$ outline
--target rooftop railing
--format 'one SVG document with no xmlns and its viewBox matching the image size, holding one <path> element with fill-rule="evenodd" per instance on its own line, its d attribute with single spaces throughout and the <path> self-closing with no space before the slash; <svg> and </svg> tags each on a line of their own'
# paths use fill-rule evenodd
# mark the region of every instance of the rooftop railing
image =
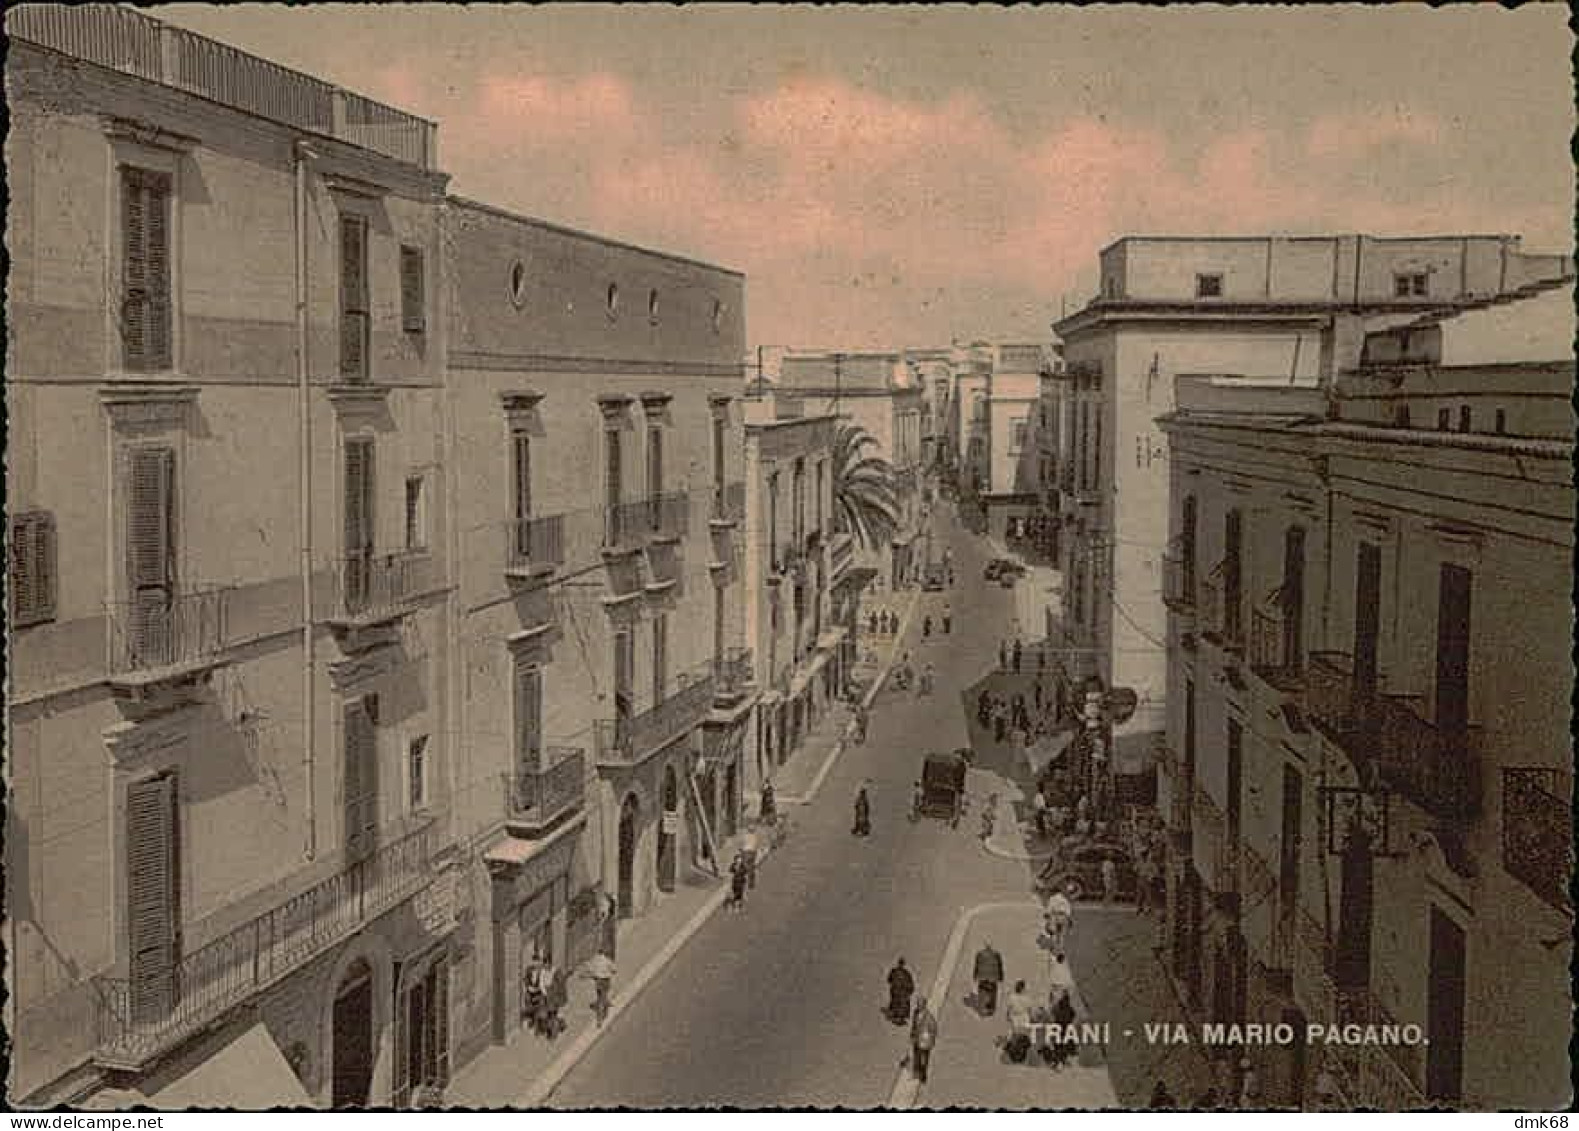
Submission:
<svg viewBox="0 0 1579 1131">
<path fill-rule="evenodd" d="M 158 21 L 129 8 L 102 4 L 74 5 L 28 4 L 7 12 L 6 31 L 14 37 L 106 68 L 179 89 L 217 103 L 308 132 L 328 136 L 423 169 L 434 168 L 436 125 L 423 119 L 198 34 Z"/>
</svg>

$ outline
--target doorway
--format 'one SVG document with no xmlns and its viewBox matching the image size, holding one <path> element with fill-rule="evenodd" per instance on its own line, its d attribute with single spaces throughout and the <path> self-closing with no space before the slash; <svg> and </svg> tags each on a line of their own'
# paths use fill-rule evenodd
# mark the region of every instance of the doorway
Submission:
<svg viewBox="0 0 1579 1131">
<path fill-rule="evenodd" d="M 364 1108 L 368 1103 L 374 1063 L 373 1033 L 373 980 L 371 968 L 360 960 L 345 976 L 335 996 L 332 1021 L 332 1107 L 336 1109 Z"/>
<path fill-rule="evenodd" d="M 661 816 L 657 850 L 657 884 L 660 890 L 667 893 L 675 890 L 677 878 L 677 834 L 679 798 L 677 776 L 672 766 L 666 766 L 663 778 Z"/>
<path fill-rule="evenodd" d="M 1465 1000 L 1466 944 L 1463 929 L 1437 907 L 1431 909 L 1428 987 L 1426 1085 L 1427 1099 L 1452 1102 L 1461 1099 Z"/>
<path fill-rule="evenodd" d="M 639 804 L 634 794 L 628 794 L 622 805 L 618 829 L 618 916 L 624 920 L 634 916 L 634 874 L 635 854 L 639 831 Z"/>
</svg>

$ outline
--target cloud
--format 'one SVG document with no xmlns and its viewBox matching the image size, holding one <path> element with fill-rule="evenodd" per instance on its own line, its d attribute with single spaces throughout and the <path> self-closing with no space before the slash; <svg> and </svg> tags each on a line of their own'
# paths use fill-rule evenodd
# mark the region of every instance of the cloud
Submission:
<svg viewBox="0 0 1579 1131">
<path fill-rule="evenodd" d="M 1348 161 L 1361 159 L 1379 150 L 1397 146 L 1427 148 L 1441 144 L 1444 129 L 1437 119 L 1428 115 L 1414 113 L 1399 107 L 1323 115 L 1312 123 L 1306 139 L 1307 152 L 1313 159 Z"/>
</svg>

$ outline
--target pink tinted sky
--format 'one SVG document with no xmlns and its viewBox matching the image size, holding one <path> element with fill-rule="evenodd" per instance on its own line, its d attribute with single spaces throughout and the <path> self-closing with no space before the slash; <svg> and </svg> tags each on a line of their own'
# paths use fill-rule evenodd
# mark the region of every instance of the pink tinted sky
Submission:
<svg viewBox="0 0 1579 1131">
<path fill-rule="evenodd" d="M 753 344 L 872 346 L 945 343 L 952 337 L 1045 337 L 1066 296 L 1071 308 L 1094 294 L 1097 251 L 1123 233 L 1514 232 L 1533 250 L 1566 250 L 1572 242 L 1574 115 L 1565 6 L 1469 4 L 1438 11 L 1415 5 L 1284 8 L 1062 8 L 488 5 L 160 6 L 153 14 L 439 121 L 441 161 L 456 192 L 547 219 L 731 266 L 748 273 L 748 337 Z"/>
</svg>

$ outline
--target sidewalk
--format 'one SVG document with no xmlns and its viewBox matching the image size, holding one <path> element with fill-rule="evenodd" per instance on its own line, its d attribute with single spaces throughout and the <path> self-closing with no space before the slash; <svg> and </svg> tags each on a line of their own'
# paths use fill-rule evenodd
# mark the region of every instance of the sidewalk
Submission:
<svg viewBox="0 0 1579 1131">
<path fill-rule="evenodd" d="M 525 1028 L 518 1029 L 506 1045 L 490 1045 L 456 1073 L 443 1098 L 447 1107 L 539 1106 L 545 1104 L 552 1089 L 599 1035 L 592 1009 L 593 983 L 576 971 L 569 980 L 567 1005 L 561 1014 L 567 1029 L 551 1042 Z M 671 894 L 663 895 L 645 916 L 621 922 L 617 946 L 616 973 L 611 990 L 611 1008 L 605 1027 L 616 1025 L 618 1017 L 684 942 L 722 905 L 728 881 L 692 871 Z M 770 849 L 765 841 L 758 850 L 764 861 Z M 734 840 L 721 855 L 732 859 Z"/>
<path fill-rule="evenodd" d="M 1049 954 L 1036 943 L 1041 927 L 1041 910 L 1031 902 L 1021 906 L 997 906 L 976 915 L 965 932 L 942 1003 L 932 1003 L 940 1027 L 927 1084 L 896 1087 L 896 1106 L 1003 1108 L 1017 1110 L 1059 1108 L 1110 1108 L 1120 1105 L 1107 1065 L 1106 1049 L 1094 1044 L 1082 1046 L 1079 1057 L 1054 1070 L 1037 1057 L 1022 1065 L 1010 1062 L 1002 1046 L 1008 1031 L 1004 1005 L 1016 979 L 1024 979 L 1033 1005 L 1046 1004 L 1049 981 Z M 1003 957 L 1007 982 L 1000 989 L 996 1015 L 984 1018 L 974 1008 L 975 987 L 971 975 L 975 954 L 989 940 Z M 1073 1001 L 1078 1023 L 1110 1020 L 1092 1012 L 1081 991 L 1087 968 L 1072 954 Z M 1116 1023 L 1111 1038 L 1116 1042 L 1123 1039 Z M 903 1102 L 913 1088 L 913 1099 Z"/>
</svg>

